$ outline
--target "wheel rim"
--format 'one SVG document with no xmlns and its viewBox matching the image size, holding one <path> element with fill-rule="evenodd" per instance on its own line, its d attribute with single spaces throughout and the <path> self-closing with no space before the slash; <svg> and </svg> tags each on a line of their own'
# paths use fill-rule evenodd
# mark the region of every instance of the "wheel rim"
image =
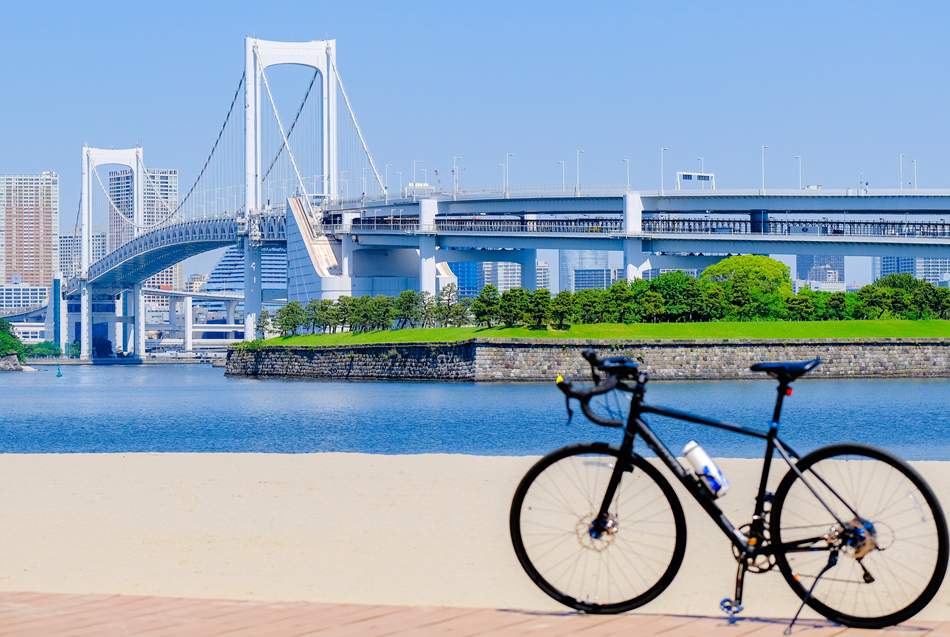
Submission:
<svg viewBox="0 0 950 637">
<path fill-rule="evenodd" d="M 628 602 L 650 592 L 668 571 L 676 553 L 677 529 L 674 513 L 666 496 L 658 484 L 639 468 L 624 473 L 603 531 L 591 533 L 592 524 L 598 512 L 617 458 L 611 454 L 585 453 L 566 456 L 553 462 L 537 475 L 525 493 L 520 512 L 520 534 L 525 554 L 538 575 L 554 590 L 584 604 L 607 606 Z"/>
<path fill-rule="evenodd" d="M 782 548 L 814 549 L 810 552 L 791 550 L 784 555 L 789 569 L 805 592 L 814 585 L 813 600 L 835 612 L 856 618 L 879 618 L 898 614 L 926 593 L 940 560 L 940 537 L 934 514 L 926 496 L 912 479 L 898 468 L 880 459 L 858 454 L 843 454 L 817 460 L 803 472 L 819 495 L 847 525 L 843 528 L 800 479 L 793 482 L 781 505 L 779 537 Z M 815 583 L 815 579 L 828 563 L 832 552 L 837 553 L 837 563 Z M 874 581 L 866 581 L 864 569 Z"/>
</svg>

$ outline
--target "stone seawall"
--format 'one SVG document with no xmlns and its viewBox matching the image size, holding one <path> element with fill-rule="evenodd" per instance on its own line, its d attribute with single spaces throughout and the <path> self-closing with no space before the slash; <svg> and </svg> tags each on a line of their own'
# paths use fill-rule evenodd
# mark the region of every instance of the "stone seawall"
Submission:
<svg viewBox="0 0 950 637">
<path fill-rule="evenodd" d="M 721 380 L 765 378 L 763 374 L 750 372 L 749 367 L 759 361 L 802 361 L 821 357 L 822 363 L 809 377 L 822 378 L 950 378 L 950 338 L 895 338 L 891 339 L 793 339 L 778 341 L 752 340 L 607 341 L 528 339 L 474 339 L 463 342 L 332 346 L 273 346 L 257 351 L 230 349 L 225 373 L 230 376 L 304 377 L 331 380 L 537 382 L 550 381 L 559 374 L 576 378 L 588 376 L 589 368 L 579 354 L 582 349 L 593 346 L 601 356 L 629 356 L 656 380 Z"/>
</svg>

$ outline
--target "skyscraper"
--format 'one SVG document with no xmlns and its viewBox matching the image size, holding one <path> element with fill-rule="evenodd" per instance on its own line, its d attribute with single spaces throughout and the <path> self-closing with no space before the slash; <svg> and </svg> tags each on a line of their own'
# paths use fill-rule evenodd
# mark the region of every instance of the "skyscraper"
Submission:
<svg viewBox="0 0 950 637">
<path fill-rule="evenodd" d="M 485 262 L 480 264 L 479 277 L 479 291 L 486 285 L 490 284 L 496 287 L 501 293 L 521 286 L 521 265 L 516 263 L 502 262 Z"/>
<path fill-rule="evenodd" d="M 14 274 L 23 285 L 50 287 L 55 272 L 59 269 L 59 179 L 57 173 L 45 172 L 40 174 L 24 175 L 0 175 L 0 285 L 12 283 Z"/>
<path fill-rule="evenodd" d="M 551 290 L 550 266 L 548 262 L 541 261 L 537 261 L 536 272 L 536 283 L 537 289 L 544 289 Z"/>
<path fill-rule="evenodd" d="M 481 266 L 480 262 L 468 261 L 460 261 L 458 262 L 449 262 L 449 266 L 453 274 L 455 274 L 458 280 L 459 298 L 473 298 L 477 297 L 481 290 L 479 283 L 479 273 Z"/>
<path fill-rule="evenodd" d="M 573 250 L 559 250 L 559 286 L 560 290 L 576 291 L 574 281 L 574 271 L 579 270 L 605 270 L 609 268 L 609 256 L 607 251 Z"/>
<path fill-rule="evenodd" d="M 110 206 L 107 248 L 109 253 L 132 240 L 137 233 L 132 221 L 133 213 L 134 191 L 133 174 L 130 169 L 109 172 L 109 195 L 115 206 Z M 178 205 L 178 175 L 176 170 L 147 169 L 143 191 L 143 224 L 147 227 L 156 224 L 169 217 Z M 183 289 L 182 264 L 178 263 L 147 279 L 144 283 L 145 287 L 169 289 Z M 146 302 L 152 305 L 168 306 L 167 298 L 146 296 Z M 139 229 L 139 235 L 145 229 Z"/>
</svg>

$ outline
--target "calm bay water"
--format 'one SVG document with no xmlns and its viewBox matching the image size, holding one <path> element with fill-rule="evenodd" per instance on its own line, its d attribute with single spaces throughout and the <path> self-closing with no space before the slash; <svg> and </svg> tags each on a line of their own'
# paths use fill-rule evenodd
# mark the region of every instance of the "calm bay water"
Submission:
<svg viewBox="0 0 950 637">
<path fill-rule="evenodd" d="M 572 424 L 567 424 L 563 395 L 552 385 L 327 382 L 224 378 L 222 369 L 201 365 L 126 367 L 66 366 L 60 379 L 49 366 L 37 372 L 0 374 L 0 453 L 181 452 L 260 452 L 293 453 L 336 451 L 391 454 L 452 453 L 487 455 L 540 455 L 566 444 L 591 440 L 619 442 L 619 432 L 590 424 L 578 411 Z M 909 459 L 950 460 L 950 380 L 840 381 L 800 381 L 783 414 L 781 436 L 800 453 L 833 442 L 850 440 L 877 444 Z M 650 383 L 647 395 L 650 402 L 763 429 L 771 416 L 775 384 L 763 382 Z M 649 422 L 677 455 L 688 440 L 696 439 L 715 457 L 758 457 L 763 453 L 763 442 L 698 426 L 654 418 Z"/>
</svg>

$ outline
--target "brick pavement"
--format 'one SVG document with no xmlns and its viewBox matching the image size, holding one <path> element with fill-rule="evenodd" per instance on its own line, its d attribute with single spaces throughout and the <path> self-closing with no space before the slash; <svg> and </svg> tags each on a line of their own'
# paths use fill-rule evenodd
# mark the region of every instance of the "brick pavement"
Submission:
<svg viewBox="0 0 950 637">
<path fill-rule="evenodd" d="M 572 613 L 538 613 L 509 610 L 433 607 L 409 607 L 299 602 L 238 601 L 108 595 L 81 595 L 13 592 L 0 594 L 0 636 L 29 635 L 81 637 L 127 635 L 150 637 L 181 636 L 275 636 L 288 637 L 308 635 L 380 637 L 393 635 L 471 637 L 486 635 L 507 637 L 572 635 L 605 637 L 616 635 L 691 637 L 697 636 L 762 637 L 782 635 L 788 621 L 746 617 L 731 625 L 723 618 L 655 615 L 583 616 Z M 950 637 L 950 622 L 911 622 L 882 631 L 864 631 L 844 628 L 828 622 L 807 620 L 797 624 L 793 634 L 808 637 L 827 637 L 841 635 L 848 637 L 885 632 L 892 636 L 923 637 Z"/>
</svg>

